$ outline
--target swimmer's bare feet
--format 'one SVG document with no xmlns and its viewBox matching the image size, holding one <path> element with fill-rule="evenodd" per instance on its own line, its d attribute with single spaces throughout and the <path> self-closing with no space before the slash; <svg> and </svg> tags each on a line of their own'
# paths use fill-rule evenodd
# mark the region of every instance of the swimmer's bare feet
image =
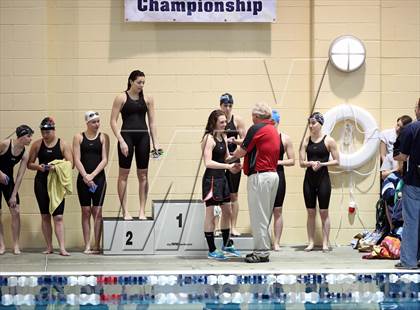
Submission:
<svg viewBox="0 0 420 310">
<path fill-rule="evenodd" d="M 125 220 L 133 220 L 132 216 L 128 213 L 126 213 L 123 218 Z"/>
<path fill-rule="evenodd" d="M 96 248 L 94 248 L 91 250 L 91 254 L 96 255 L 101 253 L 100 249 Z"/>
<path fill-rule="evenodd" d="M 313 250 L 314 246 L 314 244 L 313 243 L 309 243 L 309 244 L 304 250 L 304 251 L 309 252 Z"/>
<path fill-rule="evenodd" d="M 60 250 L 59 255 L 64 256 L 70 256 L 70 255 L 65 249 L 61 249 L 63 250 Z"/>
</svg>

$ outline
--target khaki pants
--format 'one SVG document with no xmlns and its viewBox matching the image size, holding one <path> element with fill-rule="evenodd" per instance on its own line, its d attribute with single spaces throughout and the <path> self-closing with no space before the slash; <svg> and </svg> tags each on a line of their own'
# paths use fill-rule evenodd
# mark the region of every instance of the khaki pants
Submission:
<svg viewBox="0 0 420 310">
<path fill-rule="evenodd" d="M 254 252 L 268 252 L 271 248 L 271 241 L 269 229 L 270 220 L 273 212 L 273 208 L 278 186 L 278 174 L 275 172 L 264 172 L 262 173 L 256 173 L 249 176 L 247 185 L 248 197 L 248 204 L 250 216 L 250 220 L 254 243 Z"/>
</svg>

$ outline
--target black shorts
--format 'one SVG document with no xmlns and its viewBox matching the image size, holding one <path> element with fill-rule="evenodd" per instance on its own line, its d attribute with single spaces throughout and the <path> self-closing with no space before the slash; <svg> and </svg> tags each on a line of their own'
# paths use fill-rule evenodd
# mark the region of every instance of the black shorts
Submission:
<svg viewBox="0 0 420 310">
<path fill-rule="evenodd" d="M 277 171 L 278 177 L 279 175 L 279 180 L 277 192 L 274 205 L 274 208 L 278 207 L 282 207 L 283 205 L 284 200 L 286 191 L 286 182 L 285 177 L 284 170 L 282 171 Z"/>
<path fill-rule="evenodd" d="M 2 206 L 2 196 L 4 195 L 5 200 L 7 205 L 13 192 L 14 186 L 15 185 L 14 182 L 13 178 L 10 178 L 8 184 L 6 184 L 8 185 L 0 184 L 0 210 Z M 19 206 L 20 202 L 19 196 L 18 192 L 16 196 L 17 203 Z"/>
<path fill-rule="evenodd" d="M 202 196 L 203 200 L 206 204 L 206 206 L 212 206 L 219 205 L 230 202 L 230 193 L 227 179 L 225 175 L 221 177 L 212 177 L 214 176 L 207 177 L 203 177 L 202 184 Z"/>
<path fill-rule="evenodd" d="M 94 183 L 98 186 L 95 192 L 93 193 L 89 191 L 89 187 L 84 183 L 83 179 L 79 173 L 77 180 L 77 190 L 78 194 L 79 202 L 82 207 L 93 206 L 103 206 L 103 204 L 106 192 L 106 181 L 105 174 L 101 174 L 94 178 Z"/>
<path fill-rule="evenodd" d="M 228 182 L 228 184 L 230 193 L 234 193 L 232 194 L 238 193 L 240 183 L 241 175 L 241 171 L 235 174 L 233 174 L 228 170 L 227 169 L 225 174 Z"/>
<path fill-rule="evenodd" d="M 331 195 L 331 184 L 328 171 L 322 173 L 316 174 L 312 173 L 307 170 L 305 174 L 304 182 L 303 187 L 304 198 L 306 207 L 310 209 L 316 208 L 316 201 L 318 198 L 318 204 L 320 209 L 328 209 Z"/>
<path fill-rule="evenodd" d="M 126 143 L 128 147 L 128 156 L 126 157 L 121 153 L 120 144 L 118 141 L 118 150 L 119 168 L 130 169 L 133 156 L 135 154 L 136 159 L 136 163 L 137 169 L 147 169 L 149 164 L 150 150 L 150 137 L 148 132 L 121 132 L 121 135 Z"/>
<path fill-rule="evenodd" d="M 50 201 L 48 193 L 47 184 L 47 175 L 36 175 L 34 183 L 34 189 L 36 198 L 39 208 L 41 214 L 50 214 L 49 209 L 49 205 Z M 55 210 L 52 216 L 63 215 L 64 211 L 65 201 L 63 198 L 63 200 L 60 204 Z"/>
</svg>

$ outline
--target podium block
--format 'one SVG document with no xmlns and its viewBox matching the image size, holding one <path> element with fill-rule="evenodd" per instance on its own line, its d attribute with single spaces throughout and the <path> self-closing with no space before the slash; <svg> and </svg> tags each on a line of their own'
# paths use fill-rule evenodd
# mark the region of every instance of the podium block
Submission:
<svg viewBox="0 0 420 310">
<path fill-rule="evenodd" d="M 103 218 L 103 254 L 153 254 L 154 240 L 154 232 L 153 230 L 154 220 L 135 220 L 125 221 L 121 218 Z"/>
<path fill-rule="evenodd" d="M 104 254 L 110 255 L 115 254 L 123 255 L 140 254 L 179 255 L 185 256 L 192 255 L 203 255 L 207 253 L 208 249 L 203 230 L 204 224 L 205 206 L 201 200 L 157 200 L 152 202 L 152 214 L 153 218 L 145 221 L 136 220 L 128 221 L 116 218 L 104 218 L 103 223 L 103 240 Z M 251 251 L 253 247 L 253 240 L 250 235 L 232 238 L 235 246 L 239 250 Z M 215 241 L 218 248 L 221 248 L 222 242 L 222 237 L 217 237 Z"/>
</svg>

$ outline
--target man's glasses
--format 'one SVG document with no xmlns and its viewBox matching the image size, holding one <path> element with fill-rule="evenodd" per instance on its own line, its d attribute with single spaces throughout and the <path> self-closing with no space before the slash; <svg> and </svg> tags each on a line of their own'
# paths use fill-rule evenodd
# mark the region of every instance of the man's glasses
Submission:
<svg viewBox="0 0 420 310">
<path fill-rule="evenodd" d="M 225 107 L 229 107 L 232 108 L 233 104 L 231 103 L 223 103 L 224 108 Z"/>
</svg>

